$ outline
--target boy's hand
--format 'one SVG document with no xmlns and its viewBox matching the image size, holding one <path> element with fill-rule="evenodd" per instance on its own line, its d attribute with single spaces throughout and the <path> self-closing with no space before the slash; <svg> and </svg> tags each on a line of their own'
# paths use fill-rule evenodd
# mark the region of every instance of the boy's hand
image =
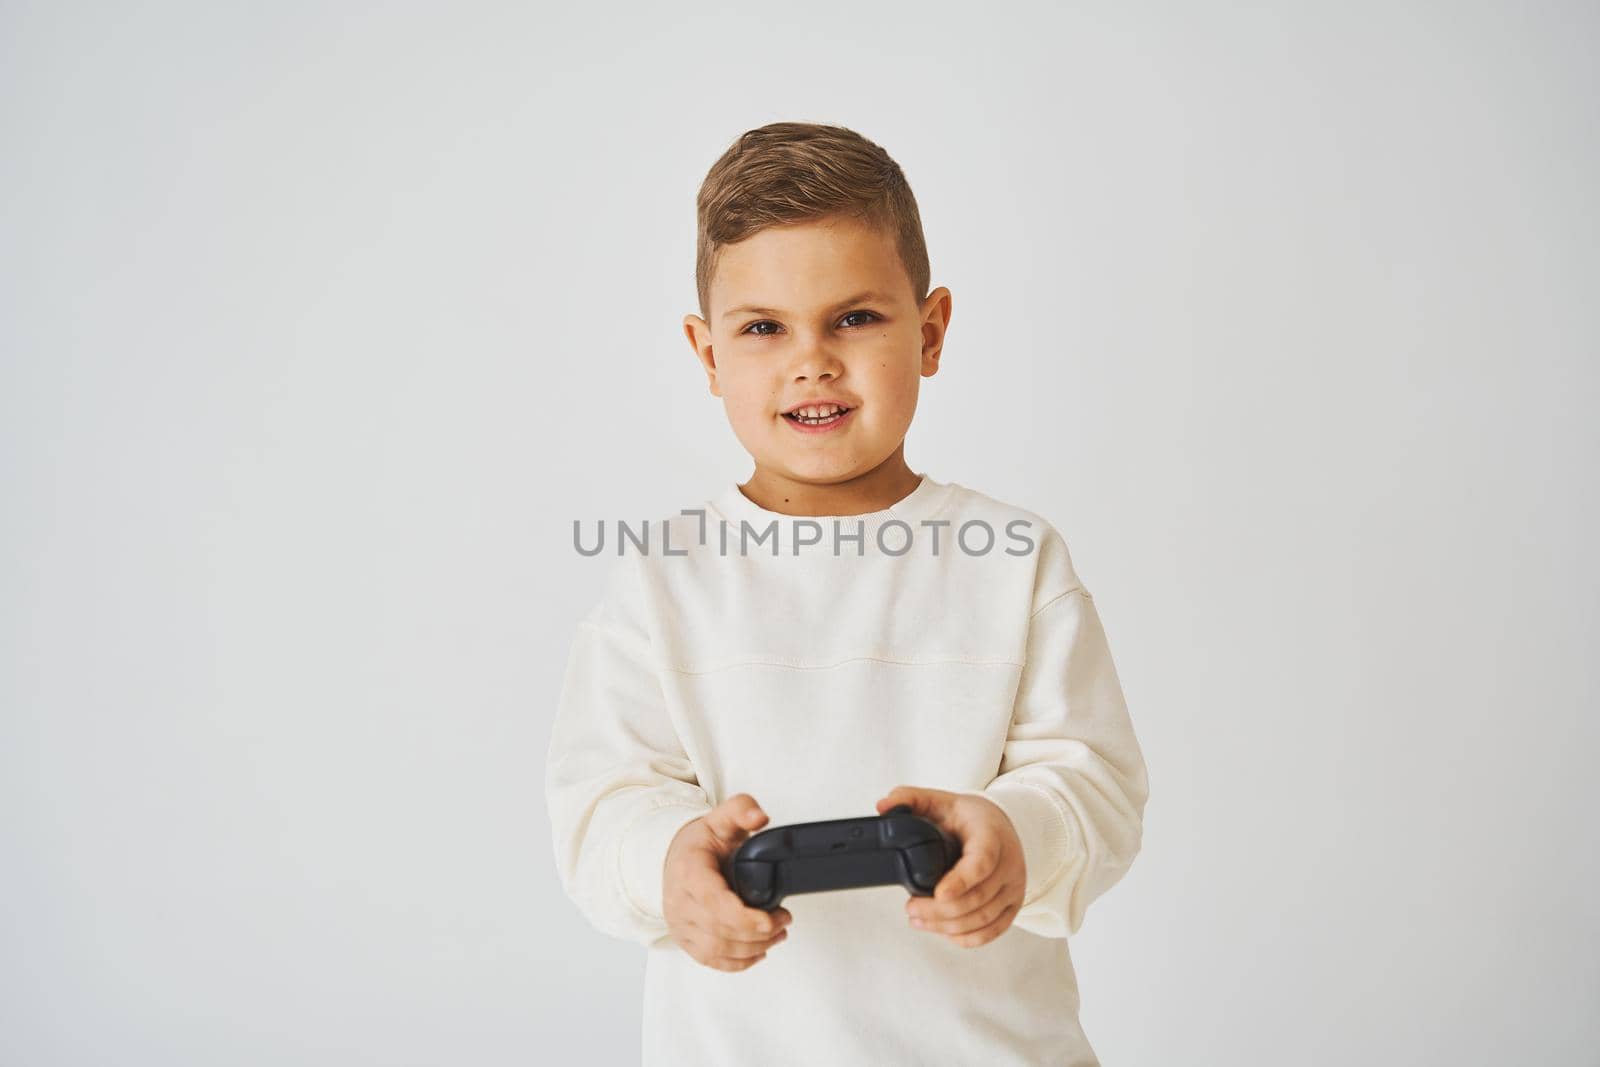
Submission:
<svg viewBox="0 0 1600 1067">
<path fill-rule="evenodd" d="M 750 795 L 741 793 L 729 797 L 711 811 L 681 827 L 669 846 L 664 868 L 664 915 L 673 938 L 695 961 L 726 972 L 746 969 L 765 957 L 767 950 L 785 939 L 792 914 L 781 906 L 770 913 L 746 905 L 728 885 L 721 864 L 752 832 L 761 828 L 769 819 Z"/>
<path fill-rule="evenodd" d="M 1024 899 L 1026 872 L 1021 843 L 1009 818 L 1000 807 L 985 797 L 900 785 L 876 803 L 879 815 L 900 804 L 908 804 L 914 813 L 928 818 L 956 837 L 962 845 L 961 859 L 939 880 L 933 897 L 910 896 L 905 910 L 914 926 L 945 935 L 962 947 L 975 947 L 993 940 L 1010 926 Z"/>
</svg>

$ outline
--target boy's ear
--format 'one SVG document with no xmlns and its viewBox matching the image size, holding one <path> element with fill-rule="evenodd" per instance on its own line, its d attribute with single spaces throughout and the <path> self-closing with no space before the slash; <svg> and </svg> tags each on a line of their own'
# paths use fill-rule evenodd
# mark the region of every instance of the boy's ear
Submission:
<svg viewBox="0 0 1600 1067">
<path fill-rule="evenodd" d="M 683 320 L 685 335 L 707 375 L 710 392 L 715 396 L 721 396 L 716 379 L 716 369 L 709 325 L 696 314 L 687 314 Z"/>
<path fill-rule="evenodd" d="M 921 360 L 921 375 L 929 378 L 937 372 L 951 313 L 952 301 L 950 291 L 945 287 L 938 287 L 929 293 L 921 308 L 922 318 L 921 330 L 923 341 Z"/>
</svg>

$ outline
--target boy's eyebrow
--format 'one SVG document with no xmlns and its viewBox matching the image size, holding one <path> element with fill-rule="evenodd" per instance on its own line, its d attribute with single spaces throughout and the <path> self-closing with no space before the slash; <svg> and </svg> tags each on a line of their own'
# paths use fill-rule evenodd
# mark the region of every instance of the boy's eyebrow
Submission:
<svg viewBox="0 0 1600 1067">
<path fill-rule="evenodd" d="M 839 310 L 849 305 L 870 302 L 886 303 L 888 299 L 876 291 L 868 290 L 857 294 L 836 303 L 826 310 L 830 312 Z M 740 305 L 725 311 L 722 317 L 725 318 L 746 313 L 775 316 L 781 316 L 785 313 L 780 310 L 752 305 Z"/>
</svg>

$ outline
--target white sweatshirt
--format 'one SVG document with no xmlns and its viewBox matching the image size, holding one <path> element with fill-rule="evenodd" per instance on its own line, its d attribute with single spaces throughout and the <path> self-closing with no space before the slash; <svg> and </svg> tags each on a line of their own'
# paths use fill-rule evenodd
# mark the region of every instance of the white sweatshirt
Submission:
<svg viewBox="0 0 1600 1067">
<path fill-rule="evenodd" d="M 1091 902 L 1119 880 L 1140 849 L 1147 772 L 1093 599 L 1078 578 L 1062 536 L 1038 514 L 926 476 L 912 493 L 882 512 L 810 519 L 763 510 L 730 483 L 697 513 L 651 522 L 642 548 L 629 540 L 609 569 L 604 597 L 578 625 L 552 729 L 546 786 L 557 866 L 564 890 L 598 930 L 647 946 L 642 1061 L 645 1065 L 982 1065 L 1091 1065 L 1098 1062 L 1078 1022 L 1078 991 L 1067 943 Z M 771 818 L 766 826 L 876 814 L 875 801 L 901 784 L 985 795 L 1003 808 L 1018 832 L 1026 865 L 1025 904 L 1002 936 L 973 949 L 908 925 L 899 885 L 790 895 L 790 936 L 749 969 L 730 973 L 702 965 L 676 945 L 663 918 L 663 863 L 677 830 L 734 793 L 750 793 Z"/>
</svg>

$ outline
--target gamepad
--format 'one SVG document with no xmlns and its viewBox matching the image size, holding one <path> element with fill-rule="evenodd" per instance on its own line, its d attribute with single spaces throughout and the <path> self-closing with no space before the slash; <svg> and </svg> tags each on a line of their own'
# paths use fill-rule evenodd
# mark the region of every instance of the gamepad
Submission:
<svg viewBox="0 0 1600 1067">
<path fill-rule="evenodd" d="M 931 820 L 914 814 L 908 805 L 898 805 L 882 815 L 792 824 L 770 828 L 754 834 L 724 861 L 724 873 L 731 889 L 750 907 L 773 911 L 789 894 L 899 884 L 916 896 L 931 896 L 941 877 L 960 859 L 960 841 Z"/>
</svg>

